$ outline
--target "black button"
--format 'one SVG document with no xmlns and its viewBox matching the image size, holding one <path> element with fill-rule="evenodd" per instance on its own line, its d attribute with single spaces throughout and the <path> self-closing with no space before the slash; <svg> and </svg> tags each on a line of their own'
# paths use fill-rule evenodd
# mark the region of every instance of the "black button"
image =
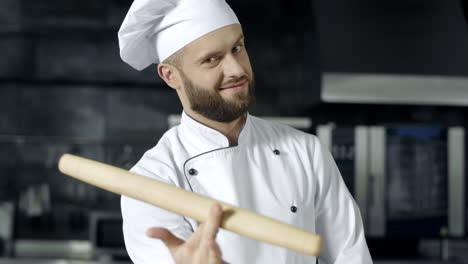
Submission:
<svg viewBox="0 0 468 264">
<path fill-rule="evenodd" d="M 280 153 L 281 152 L 277 149 L 273 150 L 273 152 L 275 155 L 279 155 Z"/>
<path fill-rule="evenodd" d="M 191 176 L 192 174 L 192 176 L 198 173 L 197 172 L 195 169 L 191 168 L 192 169 L 188 169 L 190 170 L 188 171 Z"/>
<path fill-rule="evenodd" d="M 291 206 L 290 208 L 291 212 L 296 213 L 297 211 L 297 207 L 295 206 Z"/>
</svg>

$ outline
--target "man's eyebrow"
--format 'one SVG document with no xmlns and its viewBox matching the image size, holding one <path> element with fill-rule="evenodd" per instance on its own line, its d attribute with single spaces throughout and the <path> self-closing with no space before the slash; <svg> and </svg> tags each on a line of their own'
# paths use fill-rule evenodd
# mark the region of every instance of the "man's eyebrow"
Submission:
<svg viewBox="0 0 468 264">
<path fill-rule="evenodd" d="M 200 58 L 196 61 L 200 63 L 207 58 L 214 57 L 215 57 L 221 54 L 223 52 L 219 51 L 215 51 L 203 55 L 199 57 Z M 241 33 L 237 40 L 234 42 L 237 43 L 244 39 L 244 35 Z"/>
<path fill-rule="evenodd" d="M 242 32 L 236 42 L 236 43 L 245 38 L 243 34 Z"/>
</svg>

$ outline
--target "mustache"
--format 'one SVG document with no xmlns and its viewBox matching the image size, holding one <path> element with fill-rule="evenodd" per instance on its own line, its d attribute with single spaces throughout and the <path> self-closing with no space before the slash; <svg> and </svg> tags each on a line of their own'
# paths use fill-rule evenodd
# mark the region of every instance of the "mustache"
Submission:
<svg viewBox="0 0 468 264">
<path fill-rule="evenodd" d="M 243 76 L 238 78 L 232 79 L 227 82 L 220 85 L 217 87 L 225 87 L 229 85 L 238 83 L 244 81 L 250 82 L 250 78 L 246 75 Z"/>
</svg>

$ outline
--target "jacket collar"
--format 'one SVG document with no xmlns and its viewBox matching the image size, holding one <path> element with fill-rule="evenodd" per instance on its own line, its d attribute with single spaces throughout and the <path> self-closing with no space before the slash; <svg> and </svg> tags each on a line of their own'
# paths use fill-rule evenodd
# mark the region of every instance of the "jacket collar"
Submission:
<svg viewBox="0 0 468 264">
<path fill-rule="evenodd" d="M 229 141 L 227 137 L 217 130 L 206 125 L 198 121 L 191 117 L 184 111 L 183 111 L 181 119 L 181 123 L 179 128 L 182 134 L 190 140 L 194 144 L 199 148 L 203 149 L 203 151 L 209 151 L 215 149 L 221 148 L 225 148 L 229 147 Z M 246 120 L 243 127 L 240 132 L 238 140 L 238 145 L 246 144 L 249 134 L 251 118 L 247 112 Z"/>
</svg>

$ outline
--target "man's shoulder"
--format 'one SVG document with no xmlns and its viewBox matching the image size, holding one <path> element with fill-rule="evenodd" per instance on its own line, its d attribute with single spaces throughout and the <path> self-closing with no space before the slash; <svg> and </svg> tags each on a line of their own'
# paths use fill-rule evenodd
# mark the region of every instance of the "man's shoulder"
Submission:
<svg viewBox="0 0 468 264">
<path fill-rule="evenodd" d="M 263 132 L 261 133 L 267 136 L 276 138 L 279 137 L 283 137 L 294 140 L 299 141 L 314 141 L 317 139 L 315 135 L 305 132 L 287 125 L 280 123 L 276 121 L 270 120 L 263 118 L 254 116 L 250 116 L 253 126 L 258 130 Z"/>
<path fill-rule="evenodd" d="M 167 154 L 172 151 L 173 146 L 177 144 L 174 143 L 177 141 L 178 135 L 178 127 L 173 127 L 167 131 L 163 134 L 155 145 L 146 151 L 143 157 L 152 158 L 159 159 L 157 158 L 168 156 L 165 154 Z"/>
<path fill-rule="evenodd" d="M 179 144 L 178 133 L 178 128 L 177 126 L 170 129 L 164 133 L 155 146 L 147 150 L 140 159 L 134 166 L 131 171 L 135 172 L 139 172 L 141 174 L 146 174 L 153 171 L 174 171 L 176 164 L 174 152 L 176 152 Z"/>
</svg>

